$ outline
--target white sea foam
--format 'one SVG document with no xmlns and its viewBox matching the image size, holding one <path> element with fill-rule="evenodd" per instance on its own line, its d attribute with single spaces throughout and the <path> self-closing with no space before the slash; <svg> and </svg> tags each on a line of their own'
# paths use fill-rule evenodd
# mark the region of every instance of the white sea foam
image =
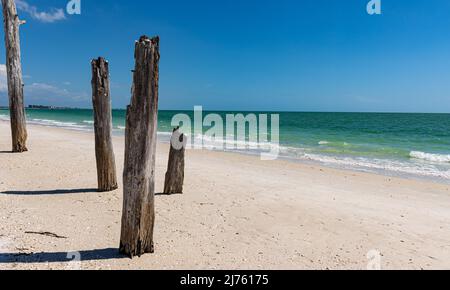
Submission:
<svg viewBox="0 0 450 290">
<path fill-rule="evenodd" d="M 172 136 L 172 133 L 168 132 L 158 132 L 159 135 L 166 136 Z"/>
<path fill-rule="evenodd" d="M 173 133 L 167 132 L 162 132 L 158 131 L 157 134 L 161 136 L 171 136 L 172 134 Z M 117 126 L 117 129 L 122 130 L 126 130 L 126 127 L 124 126 Z"/>
<path fill-rule="evenodd" d="M 339 168 L 352 169 L 373 172 L 390 172 L 396 175 L 412 175 L 450 180 L 450 155 L 440 154 L 434 154 L 417 151 L 412 151 L 409 155 L 410 159 L 400 160 L 381 159 L 365 157 L 334 156 L 315 152 L 311 149 L 285 146 L 268 142 L 251 142 L 244 140 L 236 140 L 224 138 L 212 138 L 208 136 L 192 136 L 188 135 L 189 138 L 193 137 L 197 140 L 202 139 L 203 149 L 214 150 L 220 150 L 235 151 L 250 154 L 257 154 L 271 150 L 279 150 L 280 157 L 295 160 L 301 160 L 321 163 L 327 165 Z M 92 121 L 86 120 L 81 123 L 56 121 L 57 120 L 39 119 L 32 119 L 28 123 L 40 125 L 60 127 L 75 130 L 89 131 L 92 130 Z M 166 142 L 170 141 L 171 132 L 158 132 L 158 136 L 161 141 Z M 318 142 L 318 145 L 332 145 L 333 143 L 325 140 Z M 0 114 L 0 120 L 9 121 L 9 116 L 4 114 Z M 123 135 L 124 126 L 116 126 Z M 344 146 L 349 144 L 344 142 Z"/>
<path fill-rule="evenodd" d="M 322 145 L 339 146 L 350 146 L 350 144 L 346 142 L 333 142 L 325 141 L 322 141 L 318 142 L 318 145 Z"/>
<path fill-rule="evenodd" d="M 411 152 L 410 153 L 410 157 L 413 158 L 423 160 L 440 163 L 450 163 L 450 155 L 438 154 L 434 154 L 417 151 L 413 151 Z"/>
<path fill-rule="evenodd" d="M 414 162 L 410 162 L 406 160 L 395 160 L 364 157 L 331 156 L 318 153 L 314 153 L 311 149 L 286 146 L 282 146 L 277 144 L 249 142 L 242 140 L 228 140 L 220 138 L 215 139 L 208 136 L 203 136 L 203 148 L 211 150 L 224 148 L 226 150 L 235 148 L 240 152 L 252 154 L 275 149 L 280 151 L 280 157 L 296 160 L 302 160 L 321 163 L 325 165 L 334 166 L 338 168 L 353 169 L 370 172 L 390 172 L 396 175 L 411 175 L 435 178 L 450 179 L 450 167 L 446 167 L 442 168 L 432 163 Z M 443 158 L 443 155 L 440 159 L 432 158 L 428 161 L 446 160 L 450 161 L 450 157 L 445 155 L 448 159 Z M 348 147 L 348 142 L 343 144 Z M 195 138 L 201 138 L 201 136 L 195 136 Z"/>
<path fill-rule="evenodd" d="M 90 130 L 90 126 L 83 125 L 73 122 L 65 122 L 53 120 L 45 119 L 32 119 L 28 121 L 29 124 L 45 126 L 53 127 L 57 127 L 71 129 L 75 130 L 86 131 Z"/>
<path fill-rule="evenodd" d="M 228 139 L 224 139 L 219 137 L 218 138 L 214 138 L 210 136 L 205 136 L 197 135 L 194 137 L 198 140 L 203 140 L 203 147 L 206 149 L 213 149 L 217 148 L 245 150 L 250 150 L 267 151 L 271 150 L 282 149 L 280 145 L 268 142 L 257 142 L 245 140 L 233 140 L 232 138 Z"/>
<path fill-rule="evenodd" d="M 304 159 L 345 168 L 379 172 L 391 172 L 399 174 L 408 174 L 417 176 L 421 176 L 439 178 L 450 179 L 450 169 L 441 169 L 431 164 L 419 164 L 408 162 L 394 160 L 359 157 L 343 157 L 331 156 L 308 153 L 305 153 L 300 156 L 300 159 Z"/>
</svg>

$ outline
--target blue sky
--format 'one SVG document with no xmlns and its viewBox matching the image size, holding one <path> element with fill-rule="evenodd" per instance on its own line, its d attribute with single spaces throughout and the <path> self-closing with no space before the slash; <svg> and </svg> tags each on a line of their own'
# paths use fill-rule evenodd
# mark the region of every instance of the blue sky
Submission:
<svg viewBox="0 0 450 290">
<path fill-rule="evenodd" d="M 382 15 L 368 15 L 366 11 L 367 0 L 294 0 L 290 1 L 242 0 L 193 0 L 189 1 L 115 0 L 100 1 L 82 0 L 82 15 L 69 15 L 64 11 L 68 0 L 20 0 L 20 17 L 27 20 L 27 24 L 21 27 L 23 65 L 27 104 L 91 107 L 90 60 L 101 55 L 110 61 L 113 108 L 124 108 L 130 99 L 134 42 L 142 34 L 161 36 L 160 109 L 192 109 L 194 105 L 202 105 L 205 109 L 222 110 L 351 111 L 422 112 L 450 112 L 450 0 L 382 0 Z M 0 65 L 0 106 L 7 104 L 4 73 L 4 66 Z M 4 45 L 0 45 L 0 64 L 6 63 Z M 3 44 L 4 35 L 1 29 L 1 40 Z"/>
</svg>

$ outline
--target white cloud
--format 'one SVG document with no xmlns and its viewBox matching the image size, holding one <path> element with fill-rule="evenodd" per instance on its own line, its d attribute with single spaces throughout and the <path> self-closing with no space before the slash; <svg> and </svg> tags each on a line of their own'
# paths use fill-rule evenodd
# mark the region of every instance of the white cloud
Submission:
<svg viewBox="0 0 450 290">
<path fill-rule="evenodd" d="M 0 93 L 7 93 L 8 89 L 7 80 L 7 74 L 6 65 L 4 64 L 0 64 Z"/>
<path fill-rule="evenodd" d="M 25 97 L 28 103 L 32 103 L 41 104 L 42 102 L 50 104 L 62 105 L 66 103 L 77 103 L 84 102 L 90 100 L 90 96 L 85 92 L 74 92 L 67 89 L 67 82 L 59 86 L 45 83 L 41 83 L 35 82 L 28 85 L 25 81 L 24 91 Z M 0 103 L 4 103 L 4 97 L 7 97 L 8 93 L 7 76 L 6 64 L 0 64 Z"/>
<path fill-rule="evenodd" d="M 7 76 L 7 74 L 6 65 L 4 64 L 0 64 L 0 76 Z"/>
<path fill-rule="evenodd" d="M 45 101 L 54 104 L 60 104 L 66 102 L 80 102 L 89 100 L 89 95 L 84 92 L 74 92 L 64 88 L 50 84 L 44 83 L 33 83 L 30 85 L 25 85 L 25 94 L 28 100 L 34 102 L 38 102 Z"/>
<path fill-rule="evenodd" d="M 47 23 L 52 23 L 57 21 L 64 20 L 66 17 L 63 9 L 59 9 L 53 8 L 51 9 L 47 12 L 43 11 L 39 11 L 37 7 L 29 4 L 26 1 L 22 0 L 16 0 L 16 4 L 18 9 L 23 11 L 27 13 L 33 18 L 39 21 Z"/>
</svg>

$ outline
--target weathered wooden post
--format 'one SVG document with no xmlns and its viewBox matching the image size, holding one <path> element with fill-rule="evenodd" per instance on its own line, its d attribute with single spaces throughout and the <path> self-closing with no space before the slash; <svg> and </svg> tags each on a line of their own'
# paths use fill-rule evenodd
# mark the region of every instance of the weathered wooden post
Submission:
<svg viewBox="0 0 450 290">
<path fill-rule="evenodd" d="M 149 38 L 143 35 L 135 45 L 135 67 L 133 77 L 132 95 L 131 102 L 127 109 L 125 140 L 125 159 L 123 176 L 124 188 L 124 196 L 120 248 L 120 252 L 131 258 L 154 252 L 153 234 L 155 215 L 154 195 L 155 187 L 155 161 L 157 130 L 158 102 L 159 62 L 159 37 Z"/>
<path fill-rule="evenodd" d="M 25 22 L 20 20 L 17 14 L 17 10 L 14 0 L 2 0 L 2 4 L 4 21 L 5 40 L 6 48 L 6 63 L 9 101 L 12 138 L 12 151 L 18 153 L 27 151 L 26 143 L 27 139 L 26 121 L 24 105 L 23 86 L 21 60 L 19 26 Z"/>
<path fill-rule="evenodd" d="M 172 135 L 169 155 L 168 168 L 165 177 L 164 194 L 170 194 L 183 193 L 184 174 L 185 162 L 185 153 L 186 139 L 184 135 L 180 133 L 179 128 L 180 127 L 174 128 L 173 135 Z"/>
<path fill-rule="evenodd" d="M 102 57 L 92 60 L 91 64 L 92 66 L 92 97 L 94 113 L 95 147 L 97 167 L 98 189 L 101 192 L 111 191 L 118 188 L 116 173 L 115 159 L 112 140 L 112 117 L 110 93 L 109 74 L 109 67 L 108 62 Z"/>
</svg>

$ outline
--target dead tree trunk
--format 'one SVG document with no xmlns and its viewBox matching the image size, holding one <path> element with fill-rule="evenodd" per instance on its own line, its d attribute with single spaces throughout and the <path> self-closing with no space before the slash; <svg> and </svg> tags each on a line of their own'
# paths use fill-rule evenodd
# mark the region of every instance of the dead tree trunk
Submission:
<svg viewBox="0 0 450 290">
<path fill-rule="evenodd" d="M 132 258 L 141 255 L 154 252 L 153 234 L 155 215 L 154 197 L 155 161 L 157 130 L 158 102 L 159 62 L 159 36 L 151 39 L 143 35 L 135 45 L 135 67 L 134 71 L 131 103 L 127 109 L 125 140 L 125 159 L 123 176 L 124 188 L 124 197 L 120 248 L 120 252 Z"/>
<path fill-rule="evenodd" d="M 111 191 L 118 188 L 116 173 L 115 159 L 112 140 L 112 117 L 109 80 L 109 66 L 107 61 L 101 57 L 92 61 L 92 97 L 94 113 L 95 143 L 96 160 L 97 164 L 98 190 L 101 192 Z"/>
<path fill-rule="evenodd" d="M 15 3 L 13 0 L 2 0 L 3 13 L 4 19 L 4 24 L 6 51 L 6 61 L 10 115 L 12 138 L 12 151 L 18 153 L 27 151 L 26 142 L 27 138 L 26 121 L 24 106 L 23 86 L 21 62 L 20 42 L 19 33 L 19 26 L 25 22 L 19 20 Z"/>
<path fill-rule="evenodd" d="M 179 127 L 174 129 L 173 134 L 171 139 L 171 143 L 169 155 L 168 168 L 166 173 L 165 178 L 164 194 L 170 194 L 183 193 L 184 174 L 185 162 L 185 151 L 186 139 L 183 134 L 180 134 Z"/>
</svg>

